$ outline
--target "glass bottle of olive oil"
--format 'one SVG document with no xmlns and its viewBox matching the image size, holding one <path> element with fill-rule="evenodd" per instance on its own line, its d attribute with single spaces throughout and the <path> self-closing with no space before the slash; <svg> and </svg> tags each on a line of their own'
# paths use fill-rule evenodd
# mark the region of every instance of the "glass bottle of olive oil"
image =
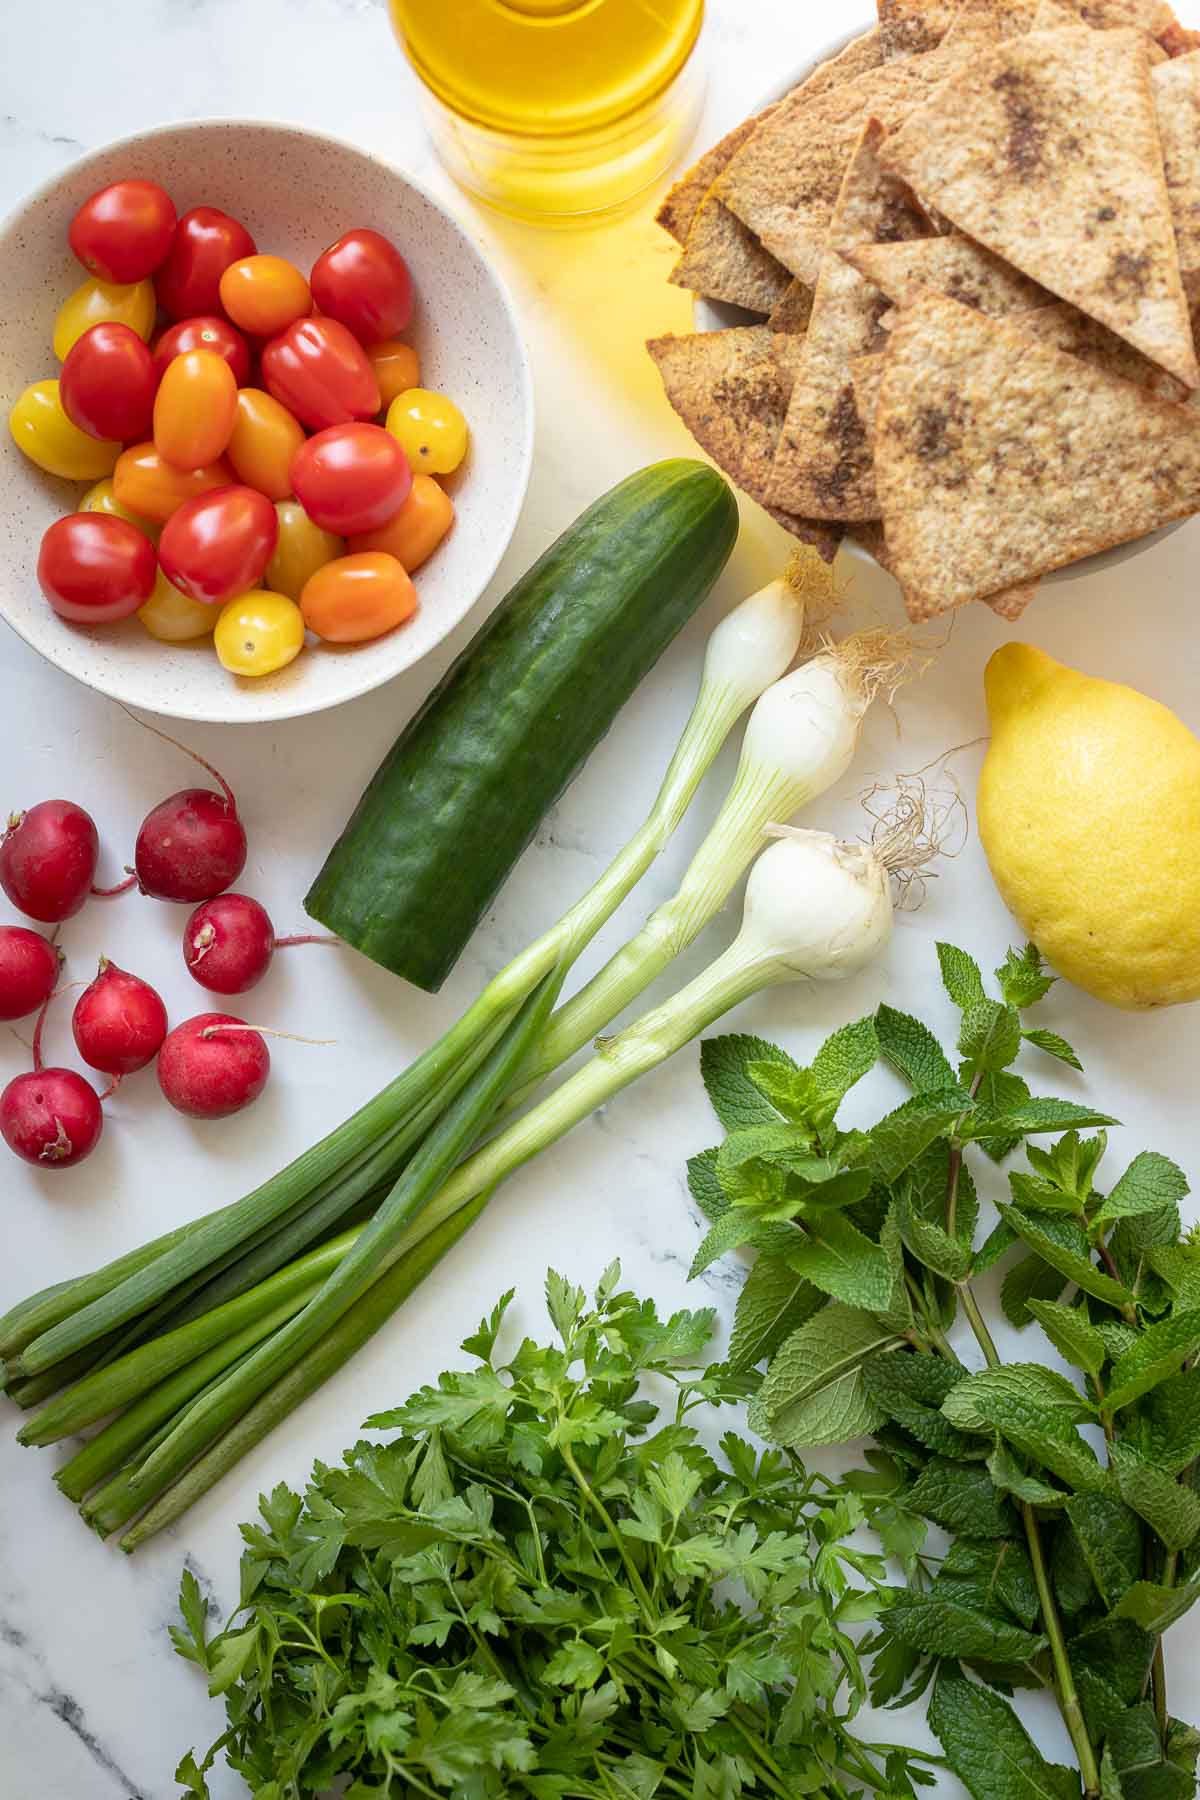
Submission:
<svg viewBox="0 0 1200 1800">
<path fill-rule="evenodd" d="M 694 49 L 702 21 L 703 0 L 390 0 L 392 23 L 422 84 L 429 128 L 447 168 L 462 185 L 505 211 L 522 216 L 566 219 L 617 209 L 666 171 L 694 127 L 703 92 Z"/>
</svg>

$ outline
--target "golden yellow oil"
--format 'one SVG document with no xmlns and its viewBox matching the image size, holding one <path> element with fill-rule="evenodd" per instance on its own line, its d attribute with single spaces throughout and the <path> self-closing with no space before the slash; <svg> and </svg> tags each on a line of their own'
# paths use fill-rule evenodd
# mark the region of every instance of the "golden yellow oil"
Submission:
<svg viewBox="0 0 1200 1800">
<path fill-rule="evenodd" d="M 393 25 L 425 89 L 427 119 L 440 153 L 456 180 L 492 203 L 515 214 L 563 219 L 614 210 L 665 172 L 695 124 L 702 88 L 693 52 L 702 22 L 704 0 L 390 0 Z"/>
</svg>

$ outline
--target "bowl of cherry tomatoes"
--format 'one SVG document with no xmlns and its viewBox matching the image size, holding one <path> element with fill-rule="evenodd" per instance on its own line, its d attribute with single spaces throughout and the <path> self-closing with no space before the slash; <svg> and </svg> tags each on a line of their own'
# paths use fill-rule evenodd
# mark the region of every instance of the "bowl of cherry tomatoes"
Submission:
<svg viewBox="0 0 1200 1800">
<path fill-rule="evenodd" d="M 302 128 L 249 121 L 200 121 L 150 130 L 91 154 L 35 192 L 0 228 L 0 392 L 10 424 L 0 447 L 0 508 L 7 550 L 0 566 L 0 616 L 54 665 L 114 699 L 169 716 L 222 723 L 269 721 L 323 710 L 375 688 L 424 657 L 463 619 L 487 588 L 519 519 L 533 459 L 533 385 L 518 323 L 504 287 L 468 234 L 439 202 L 397 170 L 349 144 Z"/>
</svg>

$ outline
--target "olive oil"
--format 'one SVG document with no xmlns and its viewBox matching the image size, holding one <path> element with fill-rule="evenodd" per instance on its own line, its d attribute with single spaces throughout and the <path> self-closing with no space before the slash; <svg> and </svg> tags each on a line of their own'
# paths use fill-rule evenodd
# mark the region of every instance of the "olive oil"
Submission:
<svg viewBox="0 0 1200 1800">
<path fill-rule="evenodd" d="M 695 125 L 702 91 L 694 49 L 702 21 L 703 0 L 390 0 L 394 27 L 424 88 L 426 114 L 438 151 L 457 181 L 504 210 L 521 215 L 568 219 L 618 208 L 665 172 Z"/>
</svg>

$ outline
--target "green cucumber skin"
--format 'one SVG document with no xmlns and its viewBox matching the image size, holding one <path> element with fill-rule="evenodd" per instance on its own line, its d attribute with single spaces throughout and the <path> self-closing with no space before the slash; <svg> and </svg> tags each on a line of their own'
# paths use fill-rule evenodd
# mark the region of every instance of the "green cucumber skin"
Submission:
<svg viewBox="0 0 1200 1800">
<path fill-rule="evenodd" d="M 674 458 L 631 475 L 590 507 L 515 585 L 415 715 L 373 778 L 306 897 L 306 911 L 349 944 L 426 991 L 437 992 L 537 827 L 662 653 L 707 596 L 729 557 L 739 528 L 736 502 L 726 481 L 705 463 Z"/>
</svg>

